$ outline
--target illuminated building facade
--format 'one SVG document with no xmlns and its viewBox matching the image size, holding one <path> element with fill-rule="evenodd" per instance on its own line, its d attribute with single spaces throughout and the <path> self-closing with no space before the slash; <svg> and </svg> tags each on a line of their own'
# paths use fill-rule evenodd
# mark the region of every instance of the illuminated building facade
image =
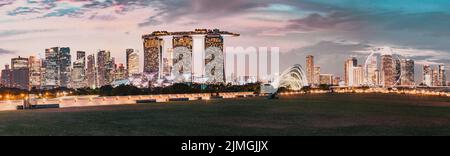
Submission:
<svg viewBox="0 0 450 156">
<path fill-rule="evenodd" d="M 72 87 L 70 88 L 83 88 L 87 86 L 86 78 L 86 74 L 85 70 L 86 62 L 85 52 L 83 51 L 77 51 L 77 55 L 76 59 L 73 63 L 72 78 Z"/>
<path fill-rule="evenodd" d="M 225 69 L 223 47 L 223 37 L 219 34 L 217 35 L 209 35 L 205 37 L 205 76 L 207 79 L 207 83 L 224 83 L 225 81 Z"/>
<path fill-rule="evenodd" d="M 204 29 L 197 29 L 194 31 L 176 32 L 158 31 L 142 36 L 144 43 L 144 72 L 154 75 L 153 81 L 157 78 L 176 83 L 193 82 L 198 80 L 202 83 L 225 83 L 224 51 L 223 47 L 224 40 L 223 36 L 239 36 L 239 34 L 232 33 L 225 31 L 221 31 L 217 29 L 212 30 Z M 200 62 L 196 62 L 195 67 L 194 66 L 194 60 Z M 196 57 L 194 58 L 194 49 Z M 194 41 L 196 43 L 194 48 Z M 170 40 L 165 40 L 171 38 Z"/>
<path fill-rule="evenodd" d="M 320 83 L 320 76 L 321 70 L 320 72 L 320 67 L 314 67 L 314 70 L 313 81 L 314 79 L 313 84 L 314 86 L 318 86 Z"/>
<path fill-rule="evenodd" d="M 5 65 L 5 68 L 2 70 L 1 75 L 1 85 L 2 87 L 11 88 L 12 86 L 12 71 L 9 66 L 10 65 Z"/>
<path fill-rule="evenodd" d="M 86 76 L 87 82 L 86 82 L 88 87 L 92 88 L 96 88 L 97 84 L 97 76 L 95 58 L 95 54 L 90 54 L 92 55 L 88 55 L 87 60 Z"/>
<path fill-rule="evenodd" d="M 400 61 L 401 67 L 401 71 L 400 84 L 404 86 L 411 86 L 415 85 L 414 74 L 414 61 L 410 59 L 403 59 Z"/>
<path fill-rule="evenodd" d="M 374 86 L 379 85 L 377 79 L 378 61 L 377 56 L 372 53 L 373 54 L 369 55 L 367 59 L 364 68 L 365 66 L 365 84 L 369 85 L 370 86 Z"/>
<path fill-rule="evenodd" d="M 314 56 L 310 55 L 309 54 L 306 58 L 306 74 L 308 82 L 310 85 L 314 83 Z"/>
<path fill-rule="evenodd" d="M 355 57 L 351 57 L 349 58 L 345 61 L 344 68 L 344 79 L 345 85 L 349 86 L 353 86 L 354 82 L 353 84 L 354 77 L 353 79 L 353 67 L 356 67 L 357 65 L 357 59 Z"/>
<path fill-rule="evenodd" d="M 114 74 L 113 76 L 114 68 L 114 60 L 111 56 L 109 51 L 102 50 L 97 53 L 97 76 L 97 87 L 101 87 L 106 85 L 110 85 L 114 80 Z"/>
<path fill-rule="evenodd" d="M 320 79 L 320 83 L 319 84 L 333 85 L 334 83 L 334 79 L 332 74 L 320 74 L 319 79 Z"/>
<path fill-rule="evenodd" d="M 53 88 L 59 86 L 59 61 L 58 59 L 59 47 L 54 47 L 45 50 L 45 69 L 44 84 L 45 88 Z"/>
<path fill-rule="evenodd" d="M 12 70 L 11 83 L 11 87 L 16 88 L 27 90 L 29 90 L 30 85 L 29 80 L 29 69 L 28 64 L 29 66 L 29 62 L 28 58 L 24 58 L 19 56 L 18 58 L 12 58 L 11 60 Z"/>
<path fill-rule="evenodd" d="M 163 50 L 162 48 L 163 44 L 164 43 L 162 38 L 156 37 L 152 37 L 148 38 L 144 38 L 144 73 L 150 74 L 154 74 L 154 78 L 159 78 L 162 54 Z"/>
<path fill-rule="evenodd" d="M 71 81 L 71 59 L 70 48 L 66 47 L 61 47 L 58 54 L 59 66 L 59 78 L 60 82 L 59 86 L 62 87 L 68 87 Z"/>
<path fill-rule="evenodd" d="M 175 36 L 173 39 L 173 59 L 174 57 L 173 64 L 172 75 L 175 79 L 173 81 L 177 83 L 190 82 L 192 81 L 192 51 L 193 41 L 192 37 L 188 36 Z"/>
<path fill-rule="evenodd" d="M 432 84 L 433 74 L 432 69 L 430 65 L 424 65 L 423 68 L 423 72 L 422 76 L 423 74 L 422 78 L 423 76 L 423 81 L 422 83 L 427 86 L 432 86 Z"/>
<path fill-rule="evenodd" d="M 115 65 L 117 66 L 114 73 L 115 75 L 114 81 L 115 79 L 115 81 L 122 80 L 123 80 L 127 79 L 126 70 L 124 65 L 122 64 L 118 64 L 120 65 Z"/>
<path fill-rule="evenodd" d="M 349 86 L 361 86 L 364 82 L 364 71 L 362 66 L 360 64 L 359 66 L 353 67 L 352 70 L 352 77 L 353 81 L 352 79 L 352 84 Z"/>
<path fill-rule="evenodd" d="M 139 56 L 136 51 L 133 50 L 135 49 L 127 49 L 126 52 L 126 63 L 127 77 L 128 77 L 134 74 L 139 74 Z"/>
<path fill-rule="evenodd" d="M 42 70 L 42 63 L 41 59 L 38 58 L 34 56 L 30 56 L 29 58 L 30 80 L 30 88 L 40 89 L 42 84 L 42 76 L 44 72 Z"/>
<path fill-rule="evenodd" d="M 382 55 L 381 58 L 381 80 L 382 86 L 389 87 L 394 86 L 396 82 L 395 76 L 396 74 L 396 68 L 392 55 Z"/>
<path fill-rule="evenodd" d="M 438 66 L 439 72 L 439 80 L 440 86 L 446 86 L 446 78 L 445 67 L 444 65 L 440 65 Z"/>
</svg>

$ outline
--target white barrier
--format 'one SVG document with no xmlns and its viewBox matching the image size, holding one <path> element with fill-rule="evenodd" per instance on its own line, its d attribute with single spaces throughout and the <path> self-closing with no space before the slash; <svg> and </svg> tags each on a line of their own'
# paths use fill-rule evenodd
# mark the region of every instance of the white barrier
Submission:
<svg viewBox="0 0 450 156">
<path fill-rule="evenodd" d="M 23 105 L 23 100 L 6 100 L 4 101 L 0 101 L 0 111 L 16 110 L 17 110 L 17 106 L 22 105 Z"/>
<path fill-rule="evenodd" d="M 64 97 L 52 99 L 36 99 L 31 101 L 31 105 L 38 105 L 59 104 L 59 107 L 63 108 L 72 107 L 99 106 L 113 105 L 117 105 L 136 104 L 136 100 L 148 100 L 152 99 L 157 101 L 155 102 L 167 102 L 171 99 L 180 98 L 189 98 L 189 100 L 207 100 L 211 99 L 211 93 L 197 93 L 195 94 L 171 94 L 149 95 L 144 95 L 122 96 L 109 96 L 105 97 L 93 96 L 74 96 Z M 14 101 L 0 101 L 0 111 L 9 110 L 16 110 L 18 105 L 23 105 L 23 100 L 18 100 Z M 253 92 L 234 92 L 232 93 L 219 93 L 219 96 L 222 96 L 224 98 L 234 98 L 240 96 L 254 95 Z"/>
</svg>

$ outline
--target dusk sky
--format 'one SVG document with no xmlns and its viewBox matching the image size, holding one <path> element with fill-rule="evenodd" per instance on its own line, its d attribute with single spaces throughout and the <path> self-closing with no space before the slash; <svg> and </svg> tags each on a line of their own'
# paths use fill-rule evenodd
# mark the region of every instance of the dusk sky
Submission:
<svg viewBox="0 0 450 156">
<path fill-rule="evenodd" d="M 279 0 L 275 1 L 261 0 L 147 0 L 0 0 L 0 64 L 9 64 L 11 57 L 36 55 L 44 57 L 45 48 L 58 46 L 71 48 L 73 56 L 77 50 L 85 51 L 89 54 L 96 52 L 100 49 L 110 50 L 120 63 L 124 63 L 125 49 L 130 48 L 140 50 L 142 59 L 142 44 L 141 35 L 157 30 L 178 31 L 188 31 L 197 28 L 216 28 L 241 34 L 241 37 L 226 38 L 226 46 L 251 46 L 280 47 L 282 54 L 282 68 L 295 64 L 304 64 L 306 55 L 311 54 L 316 57 L 316 64 L 322 67 L 322 72 L 342 75 L 344 60 L 351 55 L 356 55 L 363 64 L 363 56 L 367 56 L 373 49 L 380 47 L 392 47 L 394 53 L 416 60 L 416 64 L 434 64 L 439 63 L 450 64 L 450 0 L 305 0 Z"/>
</svg>

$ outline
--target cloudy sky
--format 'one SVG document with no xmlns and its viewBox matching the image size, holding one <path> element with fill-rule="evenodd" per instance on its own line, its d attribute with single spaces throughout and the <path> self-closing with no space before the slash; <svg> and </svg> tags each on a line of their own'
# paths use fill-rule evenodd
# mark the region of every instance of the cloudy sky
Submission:
<svg viewBox="0 0 450 156">
<path fill-rule="evenodd" d="M 315 55 L 317 64 L 322 67 L 322 72 L 342 75 L 344 59 L 351 55 L 357 56 L 363 63 L 363 57 L 378 47 L 391 47 L 393 52 L 402 55 L 402 57 L 415 59 L 417 64 L 450 64 L 450 1 L 446 0 L 322 0 L 201 0 L 44 0 L 0 0 L 0 63 L 5 64 L 10 62 L 9 58 L 17 56 L 43 55 L 45 48 L 57 46 L 68 46 L 74 51 L 81 50 L 93 53 L 100 49 L 110 50 L 119 62 L 124 62 L 124 52 L 126 48 L 133 48 L 142 51 L 141 35 L 147 33 L 158 30 L 178 31 L 191 30 L 198 28 L 218 28 L 229 31 L 240 33 L 240 37 L 226 39 L 226 46 L 253 46 L 280 47 L 283 61 L 281 65 L 283 68 L 295 64 L 304 64 L 306 54 Z M 420 67 L 416 73 L 421 72 Z"/>
</svg>

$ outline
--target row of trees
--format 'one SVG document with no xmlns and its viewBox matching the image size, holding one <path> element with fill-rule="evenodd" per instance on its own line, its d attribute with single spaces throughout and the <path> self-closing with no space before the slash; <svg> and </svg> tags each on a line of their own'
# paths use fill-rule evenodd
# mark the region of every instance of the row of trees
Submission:
<svg viewBox="0 0 450 156">
<path fill-rule="evenodd" d="M 164 87 L 142 88 L 138 88 L 134 86 L 130 85 L 122 85 L 115 87 L 109 85 L 105 86 L 95 89 L 87 88 L 83 88 L 75 90 L 74 95 L 89 95 L 112 96 L 138 95 L 163 94 L 172 94 L 195 93 L 207 93 L 230 92 L 244 92 L 242 91 L 259 92 L 260 90 L 260 84 L 258 83 L 243 85 L 236 85 L 226 84 L 228 85 L 220 84 L 196 84 L 194 83 L 190 84 L 182 83 L 178 83 L 170 86 Z"/>
<path fill-rule="evenodd" d="M 178 83 L 170 86 L 164 87 L 141 88 L 131 85 L 122 85 L 115 87 L 109 85 L 94 89 L 88 88 L 73 89 L 67 88 L 58 88 L 47 90 L 43 90 L 32 88 L 30 91 L 13 88 L 0 88 L 0 100 L 15 100 L 27 98 L 28 94 L 33 94 L 39 97 L 44 98 L 53 98 L 58 96 L 69 95 L 89 95 L 112 96 L 141 95 L 162 94 L 172 94 L 195 93 L 207 93 L 230 92 L 242 92 L 246 91 L 255 92 L 260 92 L 260 83 L 249 84 L 245 85 L 217 84 L 198 84 L 192 83 L 188 84 L 184 83 Z"/>
</svg>

